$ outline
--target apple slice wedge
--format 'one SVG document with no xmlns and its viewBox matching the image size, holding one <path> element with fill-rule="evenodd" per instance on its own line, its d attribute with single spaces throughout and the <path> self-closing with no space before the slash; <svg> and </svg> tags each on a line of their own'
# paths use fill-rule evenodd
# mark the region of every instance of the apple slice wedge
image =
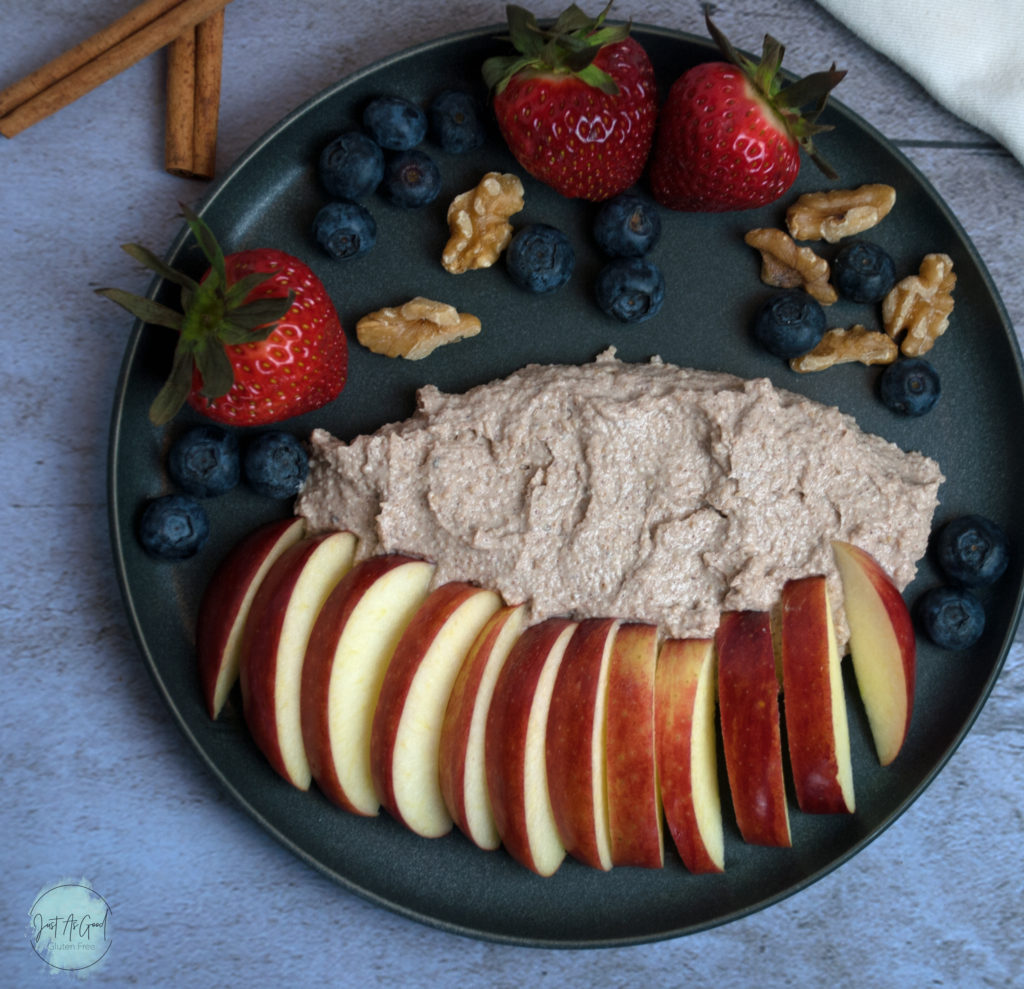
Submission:
<svg viewBox="0 0 1024 989">
<path fill-rule="evenodd" d="M 850 648 L 857 685 L 867 716 L 880 763 L 887 766 L 895 759 L 905 740 L 912 716 L 916 669 L 916 643 L 912 617 L 900 591 L 874 557 L 859 547 L 847 542 L 835 541 L 831 544 L 842 582 L 845 611 L 850 632 Z"/>
<path fill-rule="evenodd" d="M 302 668 L 309 637 L 319 612 L 335 586 L 352 566 L 357 540 L 351 532 L 333 532 L 305 538 L 286 550 L 273 564 L 256 593 L 243 634 L 239 675 L 245 720 L 255 742 L 276 771 L 300 790 L 309 788 L 311 772 L 303 740 L 300 713 Z"/>
<path fill-rule="evenodd" d="M 514 645 L 498 677 L 487 722 L 485 750 L 488 790 L 497 829 L 507 852 L 517 861 L 541 876 L 550 876 L 559 868 L 566 854 L 553 812 L 546 770 L 546 731 L 553 688 L 564 653 L 578 623 L 557 616 L 528 627 Z"/>
<path fill-rule="evenodd" d="M 371 728 L 370 763 L 375 790 L 382 807 L 411 830 L 425 837 L 440 837 L 451 829 L 453 821 L 446 807 L 440 784 L 439 756 L 441 727 L 456 677 L 477 636 L 502 603 L 498 593 L 464 582 L 449 582 L 433 590 L 418 609 L 400 639 L 384 675 Z"/>
<path fill-rule="evenodd" d="M 779 687 L 769 612 L 735 611 L 722 614 L 715 638 L 718 661 L 718 688 L 720 721 L 728 780 L 738 827 L 744 840 L 751 844 L 789 847 L 791 839 L 782 760 L 780 715 L 778 700 Z"/>
<path fill-rule="evenodd" d="M 657 755 L 661 796 L 666 821 L 675 846 L 685 866 L 693 873 L 718 873 L 724 870 L 724 834 L 718 777 L 717 742 L 715 723 L 716 687 L 714 642 L 710 639 L 670 639 L 663 642 L 658 658 L 656 676 Z"/>
<path fill-rule="evenodd" d="M 305 521 L 301 516 L 273 521 L 254 530 L 237 543 L 217 568 L 204 593 L 197 616 L 196 645 L 198 668 L 203 699 L 210 717 L 217 718 L 238 678 L 240 650 L 244 627 L 256 592 L 270 568 L 281 554 L 305 535 Z"/>
<path fill-rule="evenodd" d="M 510 651 L 524 629 L 526 608 L 522 605 L 505 605 L 491 617 L 475 641 L 456 678 L 443 719 L 439 748 L 440 785 L 448 811 L 457 827 L 481 849 L 496 850 L 501 844 L 487 790 L 485 750 L 485 735 L 487 718 L 497 678 Z"/>
<path fill-rule="evenodd" d="M 606 709 L 606 767 L 608 810 L 612 865 L 659 868 L 664 864 L 664 829 L 657 777 L 655 708 L 656 686 L 656 666 L 659 650 L 658 630 L 654 624 L 628 622 L 621 624 L 614 638 L 609 663 Z"/>
<path fill-rule="evenodd" d="M 373 783 L 370 765 L 370 736 L 374 713 L 385 672 L 404 630 L 426 598 L 435 570 L 433 563 L 399 554 L 383 554 L 359 561 L 335 587 L 320 613 L 309 639 L 302 675 L 301 716 L 303 738 L 314 781 L 327 798 L 352 813 L 368 816 L 377 815 L 380 806 Z"/>
<path fill-rule="evenodd" d="M 780 624 L 784 706 L 789 755 L 798 805 L 804 813 L 853 813 L 855 804 L 848 721 L 841 666 L 825 576 L 810 576 L 786 582 L 781 593 Z"/>
<path fill-rule="evenodd" d="M 591 867 L 606 870 L 612 867 L 606 768 L 606 705 L 609 662 L 619 620 L 594 618 L 581 621 L 567 645 L 552 692 L 545 738 L 546 768 L 552 809 L 561 840 L 568 854 Z"/>
</svg>

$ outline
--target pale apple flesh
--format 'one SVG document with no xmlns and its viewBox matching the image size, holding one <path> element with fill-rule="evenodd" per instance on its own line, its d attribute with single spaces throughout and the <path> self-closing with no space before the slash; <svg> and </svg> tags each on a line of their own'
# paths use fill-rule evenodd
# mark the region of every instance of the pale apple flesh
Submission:
<svg viewBox="0 0 1024 989">
<path fill-rule="evenodd" d="M 656 677 L 657 752 L 661 795 L 665 818 L 676 849 L 685 866 L 693 873 L 717 873 L 723 871 L 725 862 L 724 833 L 718 777 L 717 740 L 715 724 L 716 676 L 714 642 L 709 639 L 669 639 L 663 643 L 658 659 Z"/>
<path fill-rule="evenodd" d="M 277 772 L 299 789 L 307 789 L 312 779 L 304 744 L 301 722 L 301 691 L 302 667 L 311 631 L 323 604 L 353 563 L 357 538 L 349 532 L 336 532 L 306 538 L 285 551 L 270 569 L 255 596 L 245 628 L 240 666 L 240 679 L 244 716 L 254 741 Z"/>
<path fill-rule="evenodd" d="M 313 778 L 327 798 L 352 813 L 371 817 L 379 812 L 379 802 L 373 782 L 370 763 L 370 741 L 372 721 L 385 671 L 404 631 L 426 597 L 435 569 L 432 563 L 398 554 L 388 554 L 367 558 L 356 564 L 333 590 L 320 613 L 309 640 L 302 676 L 301 715 L 303 738 Z"/>
<path fill-rule="evenodd" d="M 659 868 L 664 864 L 664 830 L 657 775 L 655 715 L 655 690 L 659 643 L 657 626 L 629 621 L 621 625 L 614 638 L 609 663 L 606 708 L 606 767 L 608 814 L 612 866 Z"/>
<path fill-rule="evenodd" d="M 850 740 L 841 666 L 826 578 L 821 575 L 788 581 L 782 591 L 780 613 L 784 708 L 789 755 L 798 806 L 804 813 L 852 813 L 855 807 Z"/>
<path fill-rule="evenodd" d="M 440 783 L 446 806 L 456 826 L 479 847 L 486 850 L 496 850 L 501 844 L 487 789 L 485 747 L 486 723 L 497 678 L 512 647 L 522 633 L 525 623 L 525 607 L 521 605 L 505 605 L 492 616 L 474 643 L 456 678 L 442 722 L 439 750 Z"/>
<path fill-rule="evenodd" d="M 245 624 L 257 590 L 273 564 L 281 554 L 305 535 L 305 520 L 301 518 L 284 518 L 261 526 L 242 539 L 223 560 L 204 592 L 197 618 L 196 645 L 198 668 L 203 698 L 210 718 L 217 719 L 238 679 L 241 645 Z"/>
<path fill-rule="evenodd" d="M 398 643 L 386 670 L 371 727 L 370 760 L 375 790 L 382 807 L 411 830 L 425 837 L 440 837 L 450 830 L 454 821 L 447 810 L 440 784 L 439 759 L 441 724 L 458 673 L 481 629 L 502 604 L 498 593 L 466 583 L 452 581 L 433 590 L 414 615 Z"/>
<path fill-rule="evenodd" d="M 789 847 L 791 840 L 783 767 L 778 697 L 779 689 L 769 613 L 757 611 L 724 612 L 716 631 L 715 642 L 718 659 L 718 688 L 720 720 L 728 781 L 737 824 L 744 840 L 751 844 Z"/>
<path fill-rule="evenodd" d="M 552 809 L 546 769 L 546 731 L 552 693 L 559 667 L 577 623 L 563 618 L 548 618 L 526 629 L 515 643 L 497 679 L 486 729 L 486 761 L 488 790 L 498 832 L 506 851 L 517 861 L 541 876 L 550 876 L 559 868 L 566 854 Z"/>
<path fill-rule="evenodd" d="M 613 619 L 587 619 L 580 622 L 565 651 L 552 692 L 546 732 L 546 768 L 553 812 L 562 842 L 568 854 L 587 865 L 604 870 L 612 868 L 611 844 L 608 814 L 605 723 L 609 662 L 619 622 Z"/>
<path fill-rule="evenodd" d="M 832 545 L 842 584 L 845 610 L 850 633 L 850 649 L 857 686 L 867 715 L 878 758 L 883 766 L 891 763 L 900 751 L 908 733 L 913 709 L 916 669 L 916 642 L 912 619 L 902 595 L 889 576 L 872 556 L 860 548 L 847 542 L 835 541 Z"/>
</svg>

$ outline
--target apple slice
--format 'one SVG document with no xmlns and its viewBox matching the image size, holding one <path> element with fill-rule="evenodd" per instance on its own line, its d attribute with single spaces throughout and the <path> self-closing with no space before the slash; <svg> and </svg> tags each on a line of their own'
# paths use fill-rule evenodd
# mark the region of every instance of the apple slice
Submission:
<svg viewBox="0 0 1024 989">
<path fill-rule="evenodd" d="M 298 517 L 277 520 L 262 526 L 245 536 L 228 554 L 216 570 L 204 593 L 198 612 L 196 634 L 196 649 L 202 696 L 210 717 L 217 719 L 238 677 L 240 650 L 243 630 L 257 590 L 276 559 L 305 535 L 305 519 Z"/>
<path fill-rule="evenodd" d="M 632 622 L 622 624 L 615 635 L 609 661 L 606 720 L 606 767 L 608 810 L 612 865 L 660 868 L 664 863 L 663 824 L 657 777 L 655 714 L 656 666 L 659 648 L 658 629 L 652 624 Z"/>
<path fill-rule="evenodd" d="M 525 620 L 525 606 L 507 605 L 499 609 L 489 620 L 474 643 L 456 678 L 442 724 L 439 751 L 440 785 L 449 814 L 462 832 L 480 848 L 492 851 L 501 845 L 487 789 L 485 753 L 485 730 L 492 697 L 499 673 L 512 647 L 523 631 Z"/>
<path fill-rule="evenodd" d="M 301 716 L 303 738 L 313 778 L 326 797 L 352 813 L 370 816 L 378 814 L 379 805 L 370 770 L 370 739 L 372 722 L 385 670 L 405 629 L 425 599 L 436 568 L 431 563 L 399 554 L 385 554 L 365 559 L 355 565 L 336 586 L 321 611 L 310 637 L 302 673 Z"/>
<path fill-rule="evenodd" d="M 716 631 L 715 642 L 718 658 L 718 686 L 720 719 L 727 773 L 737 823 L 743 840 L 752 844 L 789 847 L 791 840 L 783 770 L 778 694 L 779 690 L 769 613 L 757 611 L 724 612 Z"/>
<path fill-rule="evenodd" d="M 716 697 L 714 644 L 712 639 L 669 639 L 662 644 L 656 670 L 656 725 L 659 780 L 665 818 L 676 848 L 686 867 L 693 873 L 714 873 L 724 871 L 724 836 L 718 774 L 715 716 Z"/>
<path fill-rule="evenodd" d="M 566 855 L 554 815 L 547 778 L 545 738 L 552 693 L 563 656 L 578 623 L 556 616 L 527 628 L 514 645 L 498 677 L 487 722 L 485 750 L 488 789 L 497 830 L 508 853 L 519 862 L 541 876 L 553 875 Z"/>
<path fill-rule="evenodd" d="M 855 805 L 848 722 L 841 667 L 825 576 L 810 576 L 785 583 L 781 596 L 781 650 L 785 717 L 790 760 L 798 805 L 806 813 L 853 813 Z"/>
<path fill-rule="evenodd" d="M 855 545 L 841 541 L 833 541 L 832 546 L 843 589 L 844 605 L 850 632 L 850 648 L 858 689 L 864 705 L 880 763 L 887 766 L 895 759 L 905 740 L 912 716 L 916 665 L 916 643 L 912 619 L 900 591 L 874 557 Z"/>
<path fill-rule="evenodd" d="M 300 790 L 309 788 L 311 773 L 304 746 L 300 715 L 300 699 L 303 662 L 312 627 L 327 597 L 353 564 L 357 538 L 351 532 L 333 532 L 305 538 L 285 551 L 272 566 L 255 594 L 243 637 L 239 675 L 245 719 L 254 740 L 275 770 Z"/>
<path fill-rule="evenodd" d="M 609 661 L 619 621 L 614 619 L 593 618 L 582 621 L 569 641 L 553 687 L 546 731 L 546 769 L 553 813 L 563 845 L 574 858 L 592 867 L 607 870 L 612 866 L 606 769 L 605 720 Z"/>
<path fill-rule="evenodd" d="M 370 751 L 371 772 L 378 799 L 385 809 L 414 832 L 426 837 L 438 837 L 450 831 L 452 824 L 440 786 L 439 755 L 441 725 L 457 674 L 482 628 L 503 603 L 496 592 L 463 582 L 449 582 L 432 591 L 414 615 L 398 643 L 383 680 L 371 728 Z"/>
</svg>

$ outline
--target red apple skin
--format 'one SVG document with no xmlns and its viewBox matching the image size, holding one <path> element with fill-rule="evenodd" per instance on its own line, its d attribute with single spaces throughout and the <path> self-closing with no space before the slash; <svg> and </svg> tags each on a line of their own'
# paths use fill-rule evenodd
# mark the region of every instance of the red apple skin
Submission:
<svg viewBox="0 0 1024 989">
<path fill-rule="evenodd" d="M 580 623 L 568 645 L 558 672 L 549 709 L 546 739 L 546 762 L 552 807 L 562 841 L 569 855 L 594 868 L 608 870 L 612 866 L 607 813 L 607 788 L 602 745 L 595 746 L 595 734 L 604 731 L 604 700 L 606 696 L 608 664 L 611 646 L 619 623 L 614 619 L 585 619 Z"/>
<path fill-rule="evenodd" d="M 329 679 L 339 637 L 368 589 L 389 572 L 398 567 L 418 562 L 415 558 L 396 553 L 369 557 L 356 564 L 334 589 L 323 607 L 311 634 L 304 664 L 301 700 L 303 736 L 313 778 L 326 797 L 350 813 L 368 816 L 367 809 L 358 807 L 351 801 L 338 776 L 331 756 Z"/>
<path fill-rule="evenodd" d="M 718 684 L 721 727 L 727 772 L 737 822 L 742 838 L 750 844 L 789 847 L 791 842 L 784 782 L 778 697 L 779 685 L 777 677 L 770 618 L 768 612 L 742 611 L 723 613 L 715 637 L 718 660 Z"/>
<path fill-rule="evenodd" d="M 666 821 L 675 846 L 685 866 L 694 874 L 721 873 L 724 869 L 724 851 L 722 845 L 720 796 L 717 784 L 717 771 L 709 773 L 709 791 L 697 794 L 699 784 L 695 776 L 695 747 L 694 724 L 700 678 L 705 664 L 712 664 L 706 675 L 714 675 L 714 643 L 708 639 L 668 639 L 662 646 L 657 663 L 656 683 L 657 755 L 661 793 Z M 716 816 L 715 835 L 704 836 L 697 804 L 699 800 L 707 801 L 707 811 Z M 707 756 L 714 760 L 715 752 L 713 745 Z"/>
<path fill-rule="evenodd" d="M 409 623 L 388 666 L 378 699 L 371 732 L 371 771 L 374 785 L 382 806 L 396 819 L 415 830 L 403 814 L 394 786 L 394 748 L 407 697 L 427 647 L 448 620 L 470 597 L 484 592 L 478 586 L 463 582 L 449 582 L 434 589 Z M 434 764 L 439 774 L 439 766 L 436 760 Z"/>
<path fill-rule="evenodd" d="M 912 618 L 902 594 L 889 576 L 873 556 L 854 544 L 835 540 L 832 545 L 842 580 L 848 622 L 850 629 L 850 649 L 859 690 L 865 705 L 879 760 L 882 766 L 891 764 L 899 753 L 909 731 L 913 711 L 916 674 L 916 641 Z M 867 613 L 862 621 L 856 621 L 856 610 L 851 598 L 856 592 L 853 585 L 857 572 L 867 581 L 876 599 L 877 608 L 870 608 L 871 602 L 865 602 Z M 873 662 L 882 654 L 888 682 L 879 698 L 874 697 L 869 683 Z M 887 633 L 883 647 L 879 634 L 883 628 Z M 884 709 L 890 705 L 896 705 L 896 714 Z"/>
<path fill-rule="evenodd" d="M 835 664 L 835 676 L 839 675 L 835 638 L 829 619 L 830 607 L 825 576 L 812 576 L 786 582 L 781 595 L 781 649 L 788 747 L 798 805 L 804 813 L 849 813 L 854 810 L 851 784 L 847 793 L 842 783 L 843 775 L 850 782 L 848 730 L 845 709 L 841 713 L 833 710 L 834 693 L 831 666 Z M 843 742 L 836 738 L 837 729 L 845 735 Z M 846 755 L 841 769 L 840 750 Z M 842 699 L 842 684 L 837 686 Z"/>
<path fill-rule="evenodd" d="M 305 535 L 305 519 L 292 517 L 273 521 L 249 533 L 231 550 L 216 570 L 204 593 L 197 616 L 196 643 L 198 669 L 203 700 L 210 718 L 217 719 L 238 676 L 240 651 L 243 627 L 256 592 L 266 573 L 279 555 Z"/>
<path fill-rule="evenodd" d="M 657 626 L 629 621 L 620 626 L 614 640 L 609 665 L 607 693 L 606 728 L 608 807 L 612 865 L 660 869 L 664 863 L 663 821 L 657 779 L 655 724 L 655 685 L 659 643 Z"/>
<path fill-rule="evenodd" d="M 504 665 L 495 688 L 486 731 L 486 756 L 488 789 L 499 835 L 506 850 L 516 861 L 540 875 L 549 876 L 558 866 L 538 862 L 531 847 L 527 816 L 527 772 L 543 774 L 542 783 L 548 792 L 545 761 L 542 755 L 537 766 L 527 766 L 527 731 L 542 674 L 558 641 L 576 627 L 575 623 L 566 618 L 556 617 L 544 620 L 526 629 L 513 648 Z"/>
<path fill-rule="evenodd" d="M 477 768 L 472 764 L 469 753 L 471 732 L 481 718 L 486 726 L 494 686 L 485 694 L 485 677 L 492 663 L 503 663 L 507 656 L 503 643 L 507 634 L 513 634 L 517 639 L 523 628 L 524 605 L 506 605 L 493 615 L 474 644 L 456 679 L 442 725 L 439 759 L 441 790 L 454 823 L 469 839 L 485 850 L 494 850 L 500 846 L 500 838 L 493 824 L 493 813 L 486 790 L 486 761 Z M 486 806 L 487 823 L 476 824 L 467 803 L 467 775 L 479 767 L 482 786 L 476 786 Z"/>
<path fill-rule="evenodd" d="M 242 694 L 244 717 L 252 738 L 276 772 L 300 789 L 308 789 L 310 780 L 294 778 L 289 771 L 282 753 L 277 728 L 276 693 L 274 689 L 278 668 L 278 649 L 291 596 L 307 562 L 324 541 L 335 533 L 323 533 L 301 540 L 282 553 L 266 575 L 255 596 L 246 625 L 242 645 L 239 680 Z"/>
</svg>

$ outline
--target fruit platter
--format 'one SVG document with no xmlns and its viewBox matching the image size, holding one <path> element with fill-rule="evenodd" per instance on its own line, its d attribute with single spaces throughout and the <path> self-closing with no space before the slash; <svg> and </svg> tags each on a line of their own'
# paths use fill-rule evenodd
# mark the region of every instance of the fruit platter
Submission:
<svg viewBox="0 0 1024 989">
<path fill-rule="evenodd" d="M 122 364 L 110 441 L 110 527 L 125 601 L 140 648 L 169 710 L 206 765 L 254 820 L 313 867 L 367 900 L 429 925 L 477 938 L 558 948 L 629 944 L 683 935 L 766 908 L 847 862 L 907 808 L 942 768 L 974 721 L 994 684 L 1021 614 L 1021 436 L 1007 424 L 1024 421 L 1024 389 L 1015 337 L 983 263 L 946 205 L 917 170 L 868 123 L 842 106 L 841 73 L 834 65 L 799 91 L 812 110 L 778 186 L 746 199 L 677 174 L 682 136 L 657 134 L 642 109 L 631 112 L 642 153 L 620 173 L 576 167 L 553 173 L 529 160 L 528 142 L 512 132 L 521 54 L 509 42 L 525 25 L 456 34 L 403 52 L 341 81 L 296 109 L 246 152 L 188 218 L 168 249 L 139 255 L 158 271 Z M 460 396 L 533 366 L 593 367 L 612 347 L 617 362 L 679 367 L 746 380 L 837 410 L 861 429 L 941 469 L 931 528 L 911 580 L 901 589 L 861 549 L 835 541 L 838 576 L 828 590 L 819 573 L 787 581 L 781 595 L 780 645 L 751 609 L 731 610 L 712 636 L 672 636 L 661 645 L 662 686 L 654 682 L 657 623 L 630 614 L 551 615 L 525 629 L 518 601 L 477 585 L 471 572 L 426 594 L 434 561 L 402 546 L 355 563 L 357 537 L 338 531 L 305 548 L 343 575 L 373 569 L 385 616 L 364 625 L 362 644 L 412 600 L 470 619 L 461 656 L 496 648 L 522 653 L 522 677 L 544 681 L 543 657 L 624 653 L 651 656 L 651 732 L 664 739 L 701 704 L 699 733 L 681 756 L 661 747 L 647 793 L 627 791 L 627 821 L 655 816 L 654 850 L 620 857 L 572 825 L 598 787 L 607 743 L 588 674 L 565 685 L 548 669 L 549 723 L 565 727 L 540 742 L 557 827 L 547 836 L 514 828 L 514 772 L 527 776 L 537 743 L 509 700 L 485 726 L 498 831 L 476 828 L 443 770 L 436 808 L 417 786 L 437 753 L 396 742 L 410 721 L 400 705 L 414 694 L 436 721 L 457 703 L 451 679 L 425 686 L 414 676 L 438 617 L 415 610 L 402 619 L 406 633 L 388 652 L 388 679 L 361 716 L 389 758 L 375 765 L 368 797 L 347 786 L 340 758 L 315 754 L 314 736 L 337 730 L 328 710 L 302 698 L 308 756 L 297 772 L 262 686 L 281 657 L 270 625 L 239 631 L 248 650 L 239 683 L 219 669 L 204 681 L 197 654 L 228 632 L 222 617 L 239 606 L 211 590 L 245 544 L 253 561 L 301 540 L 294 496 L 307 482 L 304 451 L 320 429 L 344 446 L 415 415 L 425 387 Z M 298 260 L 321 285 L 347 339 L 326 359 L 334 388 L 267 421 L 195 398 L 192 363 L 176 375 L 182 349 L 216 378 L 190 326 L 166 313 L 254 270 L 222 268 L 246 252 L 272 248 Z M 813 351 L 826 329 L 804 283 L 764 282 L 765 259 L 751 232 L 786 229 L 788 211 L 802 198 L 830 191 L 885 188 L 857 256 L 823 235 L 811 246 L 834 264 L 842 292 L 824 300 L 828 326 L 893 345 L 882 328 L 887 303 L 853 268 L 891 268 L 887 291 L 898 279 L 954 283 L 922 352 L 836 361 L 820 370 L 793 363 Z M 731 50 L 709 22 L 709 39 L 619 21 L 586 28 L 640 49 L 649 65 L 617 90 L 638 87 L 667 133 L 684 97 L 671 84 L 721 61 L 723 49 L 742 65 L 754 59 Z M 170 559 L 166 529 L 147 515 L 156 500 L 179 497 L 188 468 L 179 463 L 182 437 L 216 419 L 235 450 L 230 482 L 200 492 L 202 545 Z M 425 119 L 411 146 L 381 155 L 380 171 L 359 188 L 360 176 L 324 168 L 369 135 L 386 146 L 405 103 L 426 110 L 456 92 L 480 108 L 479 130 L 460 145 Z M 446 245 L 459 238 L 452 205 L 490 180 L 488 195 L 509 200 L 506 237 L 485 264 L 448 264 Z M 837 742 L 831 787 L 808 785 L 795 710 L 831 697 Z M 342 618 L 306 630 L 292 684 L 325 678 L 346 631 Z M 880 674 L 856 671 L 837 649 L 826 593 L 845 587 L 847 624 L 855 661 L 859 638 L 894 660 Z M 717 826 L 678 823 L 706 798 L 671 792 L 672 757 L 721 798 Z M 272 293 L 232 324 L 235 334 L 279 318 L 306 289 Z M 433 339 L 424 354 L 387 335 L 391 318 L 413 309 Z M 628 231 L 604 207 L 625 194 L 644 205 L 647 232 Z M 788 653 L 786 642 L 811 642 L 821 663 L 813 687 Z M 746 729 L 745 692 L 759 693 L 776 714 L 762 732 Z M 293 486 L 260 472 L 275 457 L 293 457 L 302 469 Z M 770 815 L 738 779 L 760 773 L 778 806 Z M 992 550 L 973 566 L 952 543 L 966 532 Z M 970 629 L 951 630 L 948 608 L 970 599 Z M 272 586 L 255 588 L 247 606 L 269 616 Z M 799 317 L 784 324 L 768 311 L 783 296 Z M 781 53 L 767 38 L 762 60 L 777 69 Z M 783 234 L 767 253 L 802 250 Z M 746 660 L 756 639 L 761 656 L 756 676 Z M 794 253 L 793 270 L 822 257 Z M 499 678 L 495 697 L 512 697 L 515 690 Z M 538 275 L 530 256 L 555 262 Z"/>
</svg>

